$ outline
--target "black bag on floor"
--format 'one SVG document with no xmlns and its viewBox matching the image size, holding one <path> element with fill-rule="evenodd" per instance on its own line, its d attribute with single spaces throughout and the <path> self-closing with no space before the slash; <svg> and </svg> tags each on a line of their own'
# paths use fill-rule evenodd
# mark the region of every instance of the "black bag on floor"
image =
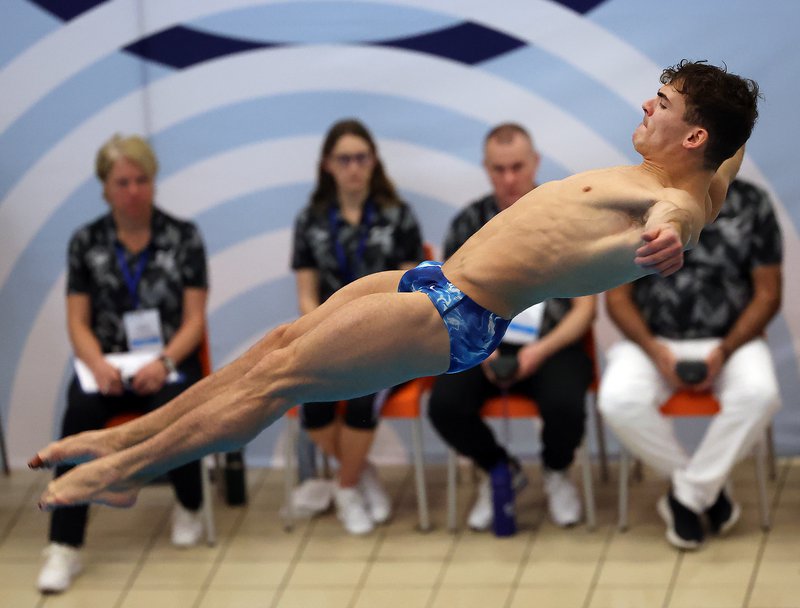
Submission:
<svg viewBox="0 0 800 608">
<path fill-rule="evenodd" d="M 227 504 L 232 506 L 243 505 L 247 503 L 247 497 L 245 475 L 245 464 L 242 450 L 225 453 L 224 482 L 225 486 L 225 497 Z"/>
</svg>

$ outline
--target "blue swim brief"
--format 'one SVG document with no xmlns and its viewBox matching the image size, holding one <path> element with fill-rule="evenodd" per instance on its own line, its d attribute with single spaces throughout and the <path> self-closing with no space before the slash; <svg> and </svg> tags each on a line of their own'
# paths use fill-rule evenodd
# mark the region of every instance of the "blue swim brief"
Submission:
<svg viewBox="0 0 800 608">
<path fill-rule="evenodd" d="M 448 331 L 450 342 L 450 366 L 446 373 L 450 374 L 460 372 L 475 366 L 491 354 L 499 344 L 511 321 L 490 312 L 476 303 L 446 279 L 441 269 L 441 263 L 426 261 L 405 273 L 398 284 L 398 292 L 407 292 L 418 291 L 427 295 L 439 312 Z"/>
</svg>

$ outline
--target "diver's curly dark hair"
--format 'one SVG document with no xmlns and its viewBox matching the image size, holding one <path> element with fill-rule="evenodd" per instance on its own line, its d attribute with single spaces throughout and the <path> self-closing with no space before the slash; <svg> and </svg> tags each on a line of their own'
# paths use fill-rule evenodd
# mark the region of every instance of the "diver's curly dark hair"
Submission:
<svg viewBox="0 0 800 608">
<path fill-rule="evenodd" d="M 673 66 L 663 70 L 660 80 L 663 84 L 670 84 L 685 97 L 686 109 L 683 117 L 688 123 L 701 126 L 709 132 L 709 142 L 705 152 L 705 168 L 715 170 L 725 160 L 733 155 L 749 138 L 758 116 L 757 102 L 760 97 L 759 86 L 754 80 L 743 78 L 727 71 L 727 65 L 722 68 L 708 64 L 704 61 L 692 61 L 685 59 Z"/>
</svg>

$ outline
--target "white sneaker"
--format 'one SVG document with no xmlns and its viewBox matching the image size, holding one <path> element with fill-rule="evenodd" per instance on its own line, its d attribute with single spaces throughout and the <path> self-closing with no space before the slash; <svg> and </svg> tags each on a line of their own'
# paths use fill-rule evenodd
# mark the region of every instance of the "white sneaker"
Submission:
<svg viewBox="0 0 800 608">
<path fill-rule="evenodd" d="M 360 535 L 366 534 L 372 531 L 374 527 L 373 522 L 367 512 L 363 497 L 357 488 L 342 488 L 336 484 L 334 491 L 334 500 L 337 511 L 337 516 L 349 534 Z"/>
<path fill-rule="evenodd" d="M 492 494 L 489 478 L 484 478 L 480 483 L 478 489 L 478 496 L 469 514 L 467 522 L 470 528 L 477 531 L 483 531 L 488 530 L 492 523 L 493 515 Z"/>
<path fill-rule="evenodd" d="M 184 548 L 190 547 L 196 545 L 200 540 L 204 532 L 204 525 L 202 515 L 202 508 L 194 512 L 188 510 L 179 504 L 176 504 L 173 511 L 172 520 L 171 542 L 174 546 Z"/>
<path fill-rule="evenodd" d="M 391 514 L 391 502 L 387 493 L 382 485 L 378 476 L 376 468 L 371 463 L 367 463 L 362 473 L 358 486 L 365 500 L 368 513 L 373 522 L 378 523 L 383 523 L 387 521 Z"/>
<path fill-rule="evenodd" d="M 51 543 L 42 553 L 47 558 L 39 574 L 37 581 L 37 589 L 44 594 L 60 593 L 68 589 L 73 579 L 82 571 L 83 567 L 78 548 L 67 545 L 55 543 Z"/>
<path fill-rule="evenodd" d="M 549 514 L 554 523 L 559 526 L 565 527 L 577 524 L 582 518 L 582 509 L 580 499 L 576 487 L 564 472 L 554 471 L 545 469 L 543 474 L 544 480 L 544 490 L 547 496 Z"/>
</svg>

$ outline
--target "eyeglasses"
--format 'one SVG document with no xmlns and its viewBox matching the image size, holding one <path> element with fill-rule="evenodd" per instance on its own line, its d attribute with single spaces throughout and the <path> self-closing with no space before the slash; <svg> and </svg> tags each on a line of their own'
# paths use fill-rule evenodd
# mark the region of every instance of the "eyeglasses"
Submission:
<svg viewBox="0 0 800 608">
<path fill-rule="evenodd" d="M 332 156 L 332 160 L 341 168 L 347 168 L 350 164 L 352 162 L 361 167 L 365 167 L 372 159 L 372 154 L 369 152 L 360 152 L 353 154 L 346 154 L 346 153 L 334 155 Z"/>
</svg>

